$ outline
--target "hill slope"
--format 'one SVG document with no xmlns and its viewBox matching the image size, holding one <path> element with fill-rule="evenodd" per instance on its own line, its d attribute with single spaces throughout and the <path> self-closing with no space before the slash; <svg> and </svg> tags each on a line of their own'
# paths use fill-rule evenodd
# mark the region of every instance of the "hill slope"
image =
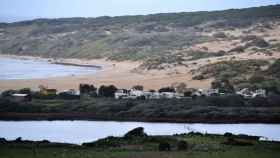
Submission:
<svg viewBox="0 0 280 158">
<path fill-rule="evenodd" d="M 277 29 L 280 15 L 280 4 L 274 6 L 270 6 L 237 10 L 216 11 L 210 12 L 176 13 L 157 14 L 144 16 L 101 17 L 97 18 L 79 18 L 57 19 L 41 19 L 8 24 L 4 23 L 0 24 L 0 53 L 5 54 L 27 55 L 47 57 L 80 58 L 108 58 L 114 60 L 146 60 L 150 59 L 164 63 L 176 63 L 179 61 L 191 60 L 213 56 L 222 56 L 228 52 L 230 53 L 242 51 L 239 46 L 243 37 L 242 31 L 247 31 L 247 34 L 255 35 L 257 30 L 264 31 Z M 214 41 L 227 41 L 232 44 L 233 41 L 237 42 L 231 51 L 226 49 L 217 50 L 203 46 L 202 49 L 195 49 L 192 47 L 202 44 L 206 44 Z M 267 41 L 262 41 L 262 35 L 258 35 L 258 41 L 262 47 L 268 46 Z M 254 44 L 247 45 L 245 49 L 254 46 Z M 241 34 L 237 34 L 233 31 L 241 31 Z"/>
</svg>

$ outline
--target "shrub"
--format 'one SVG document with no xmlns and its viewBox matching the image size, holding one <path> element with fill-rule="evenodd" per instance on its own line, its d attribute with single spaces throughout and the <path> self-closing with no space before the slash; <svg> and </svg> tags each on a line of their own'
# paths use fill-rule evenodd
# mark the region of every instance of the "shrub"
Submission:
<svg viewBox="0 0 280 158">
<path fill-rule="evenodd" d="M 8 142 L 5 138 L 0 138 L 0 144 L 4 144 Z"/>
<path fill-rule="evenodd" d="M 232 137 L 234 135 L 231 133 L 227 132 L 223 135 L 226 137 Z"/>
<path fill-rule="evenodd" d="M 14 94 L 18 92 L 14 90 L 5 90 L 7 91 L 3 91 L 1 95 L 3 98 L 12 96 Z"/>
<path fill-rule="evenodd" d="M 230 50 L 228 51 L 230 52 L 236 52 L 241 53 L 245 51 L 245 47 L 241 46 L 238 46 Z"/>
<path fill-rule="evenodd" d="M 177 149 L 180 150 L 187 150 L 188 148 L 188 143 L 185 141 L 179 141 L 177 144 Z"/>
<path fill-rule="evenodd" d="M 192 132 L 194 131 L 190 132 L 189 131 L 188 135 L 193 136 L 203 136 L 203 134 L 199 132 Z"/>
<path fill-rule="evenodd" d="M 158 151 L 170 151 L 171 149 L 171 147 L 169 143 L 167 142 L 163 142 L 159 143 L 158 149 L 160 150 Z"/>
<path fill-rule="evenodd" d="M 246 42 L 251 41 L 257 39 L 258 39 L 258 37 L 254 35 L 247 35 L 249 36 L 242 37 L 241 43 L 242 42 Z"/>
<path fill-rule="evenodd" d="M 233 138 L 228 138 L 227 141 L 226 141 L 221 144 L 236 146 L 248 146 L 255 145 L 250 141 L 242 140 L 238 140 Z"/>
<path fill-rule="evenodd" d="M 99 96 L 104 97 L 114 97 L 114 95 L 117 90 L 117 89 L 114 85 L 106 86 L 105 87 L 104 85 L 100 87 L 98 93 Z"/>
<path fill-rule="evenodd" d="M 79 87 L 80 93 L 83 94 L 89 94 L 91 96 L 97 96 L 97 89 L 94 85 L 84 84 L 80 84 Z"/>
<path fill-rule="evenodd" d="M 165 87 L 160 89 L 157 91 L 161 93 L 164 92 L 176 92 L 174 88 L 172 87 Z"/>
<path fill-rule="evenodd" d="M 178 93 L 184 93 L 187 89 L 187 84 L 186 84 L 182 82 L 181 83 L 175 82 L 177 83 L 174 83 L 170 86 L 173 87 L 176 91 Z"/>
<path fill-rule="evenodd" d="M 204 80 L 205 79 L 204 75 L 198 75 L 196 76 L 195 76 L 191 79 L 196 80 Z"/>
<path fill-rule="evenodd" d="M 100 139 L 94 142 L 84 143 L 83 142 L 82 146 L 89 147 L 105 148 L 112 147 L 119 147 L 121 145 L 122 139 L 122 138 L 115 137 L 109 136 L 109 137 L 102 139 Z"/>
<path fill-rule="evenodd" d="M 19 93 L 26 94 L 31 94 L 31 89 L 29 88 L 22 88 L 24 89 L 20 89 L 19 92 Z"/>
<path fill-rule="evenodd" d="M 191 91 L 187 91 L 185 92 L 184 93 L 184 97 L 191 97 L 192 96 L 192 92 Z"/>
<path fill-rule="evenodd" d="M 250 84 L 251 83 L 259 83 L 265 80 L 265 77 L 262 75 L 256 75 L 258 74 L 254 75 L 249 79 Z"/>
<path fill-rule="evenodd" d="M 141 85 L 136 85 L 131 88 L 133 89 L 143 91 L 144 89 L 145 88 Z"/>
<path fill-rule="evenodd" d="M 125 138 L 138 137 L 145 137 L 148 135 L 144 132 L 144 128 L 143 127 L 139 127 L 137 128 L 136 128 L 128 132 L 124 135 Z"/>
<path fill-rule="evenodd" d="M 258 47 L 263 48 L 270 46 L 270 44 L 262 38 L 257 38 L 253 40 L 247 44 L 246 43 L 246 47 L 254 46 Z"/>
<path fill-rule="evenodd" d="M 73 95 L 66 92 L 61 92 L 63 93 L 59 93 L 58 97 L 61 99 L 69 100 L 73 100 L 80 99 L 80 96 L 78 95 Z"/>
<path fill-rule="evenodd" d="M 226 38 L 227 37 L 225 33 L 223 32 L 219 32 L 212 35 L 216 38 Z"/>
</svg>

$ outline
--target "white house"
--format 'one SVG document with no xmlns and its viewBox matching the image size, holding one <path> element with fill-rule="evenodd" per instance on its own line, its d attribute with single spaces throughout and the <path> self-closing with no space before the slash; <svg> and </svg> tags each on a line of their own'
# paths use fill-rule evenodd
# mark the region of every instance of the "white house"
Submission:
<svg viewBox="0 0 280 158">
<path fill-rule="evenodd" d="M 236 94 L 240 95 L 247 99 L 249 99 L 257 97 L 266 97 L 266 90 L 261 89 L 255 90 L 257 91 L 252 91 L 247 88 L 245 88 L 241 90 L 236 92 Z"/>
<path fill-rule="evenodd" d="M 202 92 L 207 96 L 215 96 L 219 95 L 219 90 L 217 89 L 209 89 Z"/>
<path fill-rule="evenodd" d="M 80 91 L 76 91 L 75 89 L 72 89 L 68 90 L 62 91 L 70 95 L 80 95 Z"/>
<path fill-rule="evenodd" d="M 126 98 L 130 95 L 127 93 L 127 90 L 121 89 L 119 91 L 118 89 L 115 93 L 115 99 L 119 99 Z"/>
<path fill-rule="evenodd" d="M 28 94 L 12 94 L 11 96 L 13 101 L 20 102 L 31 101 L 31 96 Z"/>
<path fill-rule="evenodd" d="M 135 97 L 138 97 L 145 96 L 145 92 L 140 90 L 136 90 L 132 89 L 131 91 L 130 89 L 129 96 Z"/>
</svg>

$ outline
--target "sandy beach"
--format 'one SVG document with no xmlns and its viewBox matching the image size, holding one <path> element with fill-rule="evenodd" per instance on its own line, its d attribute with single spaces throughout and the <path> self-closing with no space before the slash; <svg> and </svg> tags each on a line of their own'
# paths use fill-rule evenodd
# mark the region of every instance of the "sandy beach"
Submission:
<svg viewBox="0 0 280 158">
<path fill-rule="evenodd" d="M 91 60 L 81 59 L 56 59 L 24 56 L 4 55 L 0 55 L 0 57 L 21 59 L 24 60 L 43 60 L 51 62 L 57 62 L 81 65 L 92 65 L 101 66 L 102 69 L 93 74 L 83 75 L 75 75 L 60 77 L 54 77 L 39 79 L 6 80 L 0 80 L 0 91 L 11 89 L 29 88 L 37 90 L 39 85 L 43 85 L 49 88 L 54 88 L 60 91 L 71 89 L 78 89 L 79 84 L 93 84 L 98 87 L 102 85 L 109 85 L 113 84 L 119 88 L 130 88 L 135 85 L 143 85 L 146 90 L 163 88 L 177 82 L 185 82 L 189 88 L 200 88 L 205 89 L 210 87 L 211 83 L 214 79 L 209 79 L 200 81 L 192 79 L 193 75 L 191 71 L 208 64 L 210 63 L 214 63 L 222 61 L 231 60 L 233 56 L 237 60 L 259 59 L 268 60 L 280 59 L 280 55 L 276 53 L 272 56 L 268 56 L 264 54 L 253 54 L 250 52 L 235 55 L 229 55 L 221 57 L 211 57 L 187 62 L 188 67 L 182 66 L 178 66 L 162 70 L 136 71 L 134 70 L 141 65 L 141 62 L 124 61 L 120 62 L 103 59 L 95 59 Z"/>
<path fill-rule="evenodd" d="M 97 86 L 104 85 L 108 85 L 112 84 L 117 86 L 119 88 L 130 88 L 134 85 L 143 85 L 145 89 L 158 89 L 165 86 L 169 86 L 173 83 L 178 82 L 185 82 L 189 87 L 198 88 L 204 88 L 209 87 L 210 80 L 202 81 L 197 81 L 191 80 L 192 76 L 189 72 L 189 68 L 181 67 L 177 67 L 171 70 L 157 71 L 153 71 L 138 73 L 132 71 L 142 63 L 138 62 L 132 62 L 128 61 L 122 62 L 109 61 L 104 59 L 93 60 L 75 59 L 59 59 L 58 61 L 67 63 L 71 63 L 85 65 L 93 65 L 102 66 L 102 70 L 101 70 L 94 74 L 84 75 L 46 78 L 42 79 L 4 80 L 0 80 L 0 89 L 1 91 L 9 89 L 19 89 L 28 87 L 37 90 L 39 85 L 44 85 L 50 88 L 55 88 L 61 91 L 69 89 L 78 89 L 79 83 L 84 83 L 93 84 Z M 51 61 L 54 59 L 44 59 L 37 57 L 21 56 L 1 55 L 0 57 L 23 59 L 42 60 L 46 60 Z"/>
</svg>

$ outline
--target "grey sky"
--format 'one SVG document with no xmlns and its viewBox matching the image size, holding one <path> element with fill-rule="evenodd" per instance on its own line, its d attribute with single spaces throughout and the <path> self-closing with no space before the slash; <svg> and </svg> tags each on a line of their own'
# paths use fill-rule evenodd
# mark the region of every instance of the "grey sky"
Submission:
<svg viewBox="0 0 280 158">
<path fill-rule="evenodd" d="M 130 15 L 145 14 L 159 13 L 174 12 L 178 12 L 201 11 L 220 10 L 232 8 L 244 8 L 256 6 L 260 6 L 274 4 L 280 4 L 280 0 L 136 0 L 69 0 L 0 0 L 0 21 L 4 21 L 9 22 L 14 21 L 31 19 L 36 18 L 49 18 L 72 17 L 95 17 L 107 15 L 110 16 Z"/>
</svg>

